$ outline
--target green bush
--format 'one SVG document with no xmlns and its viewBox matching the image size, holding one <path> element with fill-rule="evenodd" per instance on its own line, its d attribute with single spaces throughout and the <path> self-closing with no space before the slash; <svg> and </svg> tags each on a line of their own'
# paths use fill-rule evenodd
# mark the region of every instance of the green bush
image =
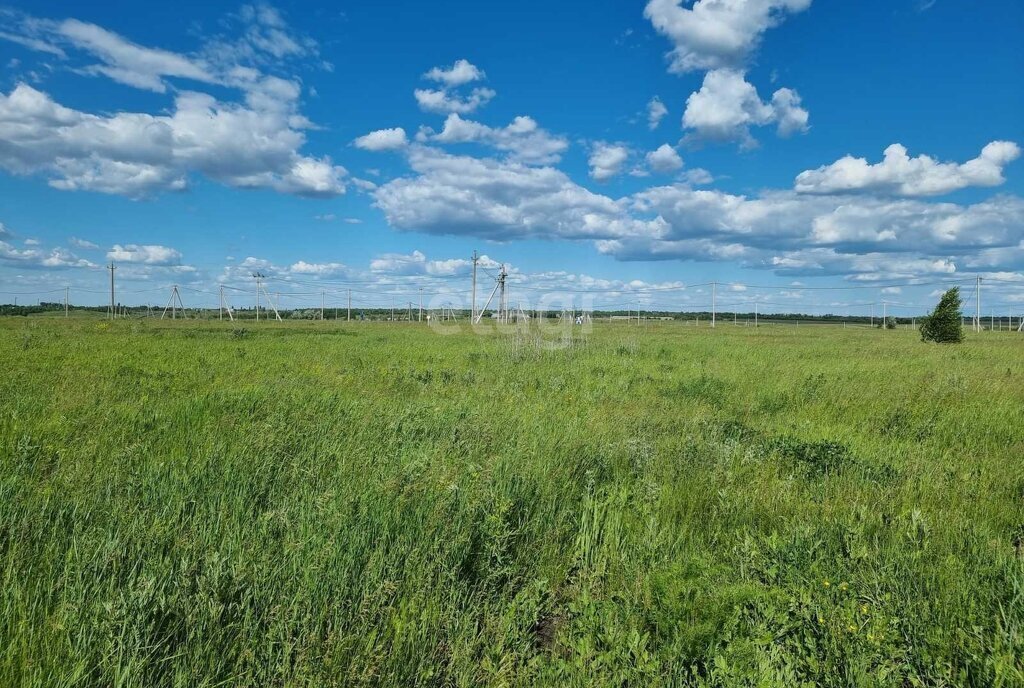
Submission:
<svg viewBox="0 0 1024 688">
<path fill-rule="evenodd" d="M 944 293 L 933 312 L 923 319 L 920 329 L 922 341 L 942 343 L 960 343 L 963 339 L 961 303 L 959 287 L 953 287 Z"/>
</svg>

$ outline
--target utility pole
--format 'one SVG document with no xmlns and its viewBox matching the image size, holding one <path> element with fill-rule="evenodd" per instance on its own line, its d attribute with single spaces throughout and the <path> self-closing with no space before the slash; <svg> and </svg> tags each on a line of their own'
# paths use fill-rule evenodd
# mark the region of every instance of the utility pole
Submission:
<svg viewBox="0 0 1024 688">
<path fill-rule="evenodd" d="M 981 322 L 980 318 L 981 308 L 981 276 L 979 275 L 976 282 L 976 306 L 975 327 L 975 331 L 980 332 L 981 330 Z"/>
<path fill-rule="evenodd" d="M 476 316 L 475 320 L 471 320 L 472 324 L 476 324 L 480 322 L 483 314 L 489 306 L 496 293 L 498 292 L 499 288 L 503 288 L 503 275 L 499 275 L 495 282 L 494 287 L 484 305 Z M 499 304 L 499 322 L 500 320 L 500 302 Z M 502 274 L 504 271 L 504 266 L 502 266 Z"/>
<path fill-rule="evenodd" d="M 418 318 L 418 322 L 422 322 L 423 318 L 423 307 L 422 303 L 423 289 L 421 286 L 419 289 L 419 305 Z"/>
<path fill-rule="evenodd" d="M 755 324 L 755 328 L 759 327 L 758 326 L 758 305 L 756 301 L 754 303 Z"/>
<path fill-rule="evenodd" d="M 874 303 L 870 303 L 871 308 L 870 325 L 873 329 L 874 325 Z"/>
<path fill-rule="evenodd" d="M 471 312 L 470 323 L 474 322 L 476 314 L 476 288 L 477 266 L 479 258 L 476 250 L 474 250 L 472 258 L 472 281 L 471 304 Z"/>
<path fill-rule="evenodd" d="M 499 309 L 499 315 L 498 319 L 499 323 L 504 323 L 507 315 L 506 286 L 506 269 L 504 264 L 502 264 L 499 279 L 500 290 L 498 307 Z"/>
<path fill-rule="evenodd" d="M 320 313 L 322 322 L 324 319 L 325 295 L 325 293 L 323 290 L 321 293 L 322 300 L 321 298 L 321 311 Z"/>
<path fill-rule="evenodd" d="M 412 322 L 411 316 L 412 306 L 412 301 L 408 302 L 408 322 Z"/>
<path fill-rule="evenodd" d="M 264 274 L 258 272 L 251 274 L 256 280 L 256 309 L 255 313 L 256 323 L 260 322 L 259 321 L 260 300 L 261 282 Z"/>
<path fill-rule="evenodd" d="M 68 317 L 69 303 L 69 287 L 65 287 L 65 299 L 64 301 L 65 317 L 66 319 Z"/>
<path fill-rule="evenodd" d="M 184 318 L 185 314 L 185 310 L 181 300 L 177 285 L 173 285 L 171 292 L 170 297 L 166 306 L 161 315 L 161 320 L 165 317 L 167 309 L 171 307 L 172 313 L 172 319 L 176 319 L 176 313 L 179 306 L 181 308 Z"/>
<path fill-rule="evenodd" d="M 883 318 L 882 325 L 883 329 L 887 326 L 887 302 L 883 300 L 882 304 L 883 308 Z"/>
<path fill-rule="evenodd" d="M 351 321 L 351 289 L 348 289 L 348 298 L 347 317 L 347 321 Z"/>
<path fill-rule="evenodd" d="M 220 288 L 220 309 L 221 307 L 220 318 L 222 321 L 223 317 L 223 312 L 226 310 L 230 321 L 233 322 L 233 315 L 231 310 L 228 306 L 226 300 L 224 296 L 223 285 Z"/>
<path fill-rule="evenodd" d="M 111 297 L 110 304 L 110 319 L 114 319 L 115 313 L 115 296 L 114 273 L 116 267 L 112 261 L 111 262 L 108 267 L 110 274 L 110 293 Z"/>
<path fill-rule="evenodd" d="M 712 284 L 713 289 L 712 296 L 712 316 L 711 327 L 714 328 L 716 321 L 716 300 L 717 282 L 713 281 Z"/>
</svg>

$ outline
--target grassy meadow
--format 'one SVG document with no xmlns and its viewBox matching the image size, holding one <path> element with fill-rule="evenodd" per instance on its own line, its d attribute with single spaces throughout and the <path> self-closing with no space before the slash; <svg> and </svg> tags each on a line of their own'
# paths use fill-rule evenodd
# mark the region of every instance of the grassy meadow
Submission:
<svg viewBox="0 0 1024 688">
<path fill-rule="evenodd" d="M 763 327 L 608 324 L 548 343 L 532 330 L 443 336 L 417 324 L 160 322 L 6 317 L 0 330 L 0 686 L 964 686 L 1024 686 L 1024 335 L 971 332 L 961 346 L 925 345 L 914 331 L 782 326 Z"/>
</svg>

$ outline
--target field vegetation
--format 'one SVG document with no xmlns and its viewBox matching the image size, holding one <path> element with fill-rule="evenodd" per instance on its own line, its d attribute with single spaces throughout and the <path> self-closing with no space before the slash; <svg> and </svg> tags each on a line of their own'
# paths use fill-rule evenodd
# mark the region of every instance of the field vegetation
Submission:
<svg viewBox="0 0 1024 688">
<path fill-rule="evenodd" d="M 7 686 L 831 686 L 1022 686 L 1024 670 L 1024 337 L 1015 333 L 970 333 L 959 346 L 928 345 L 911 329 L 637 325 L 601 323 L 546 339 L 531 329 L 443 336 L 416 324 L 304 322 L 248 324 L 0 318 L 0 685 Z"/>
</svg>

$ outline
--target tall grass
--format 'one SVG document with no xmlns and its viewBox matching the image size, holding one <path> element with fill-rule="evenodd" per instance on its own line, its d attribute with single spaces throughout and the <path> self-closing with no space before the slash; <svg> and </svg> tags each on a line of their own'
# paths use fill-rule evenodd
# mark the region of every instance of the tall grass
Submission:
<svg viewBox="0 0 1024 688">
<path fill-rule="evenodd" d="M 217 324 L 6 320 L 0 328 L 0 686 L 650 685 L 1024 686 L 1024 341 L 1010 334 L 984 333 L 954 348 L 922 345 L 913 332 L 791 328 L 598 327 L 549 347 L 532 333 L 442 337 L 412 325 L 267 324 L 241 331 Z"/>
</svg>

